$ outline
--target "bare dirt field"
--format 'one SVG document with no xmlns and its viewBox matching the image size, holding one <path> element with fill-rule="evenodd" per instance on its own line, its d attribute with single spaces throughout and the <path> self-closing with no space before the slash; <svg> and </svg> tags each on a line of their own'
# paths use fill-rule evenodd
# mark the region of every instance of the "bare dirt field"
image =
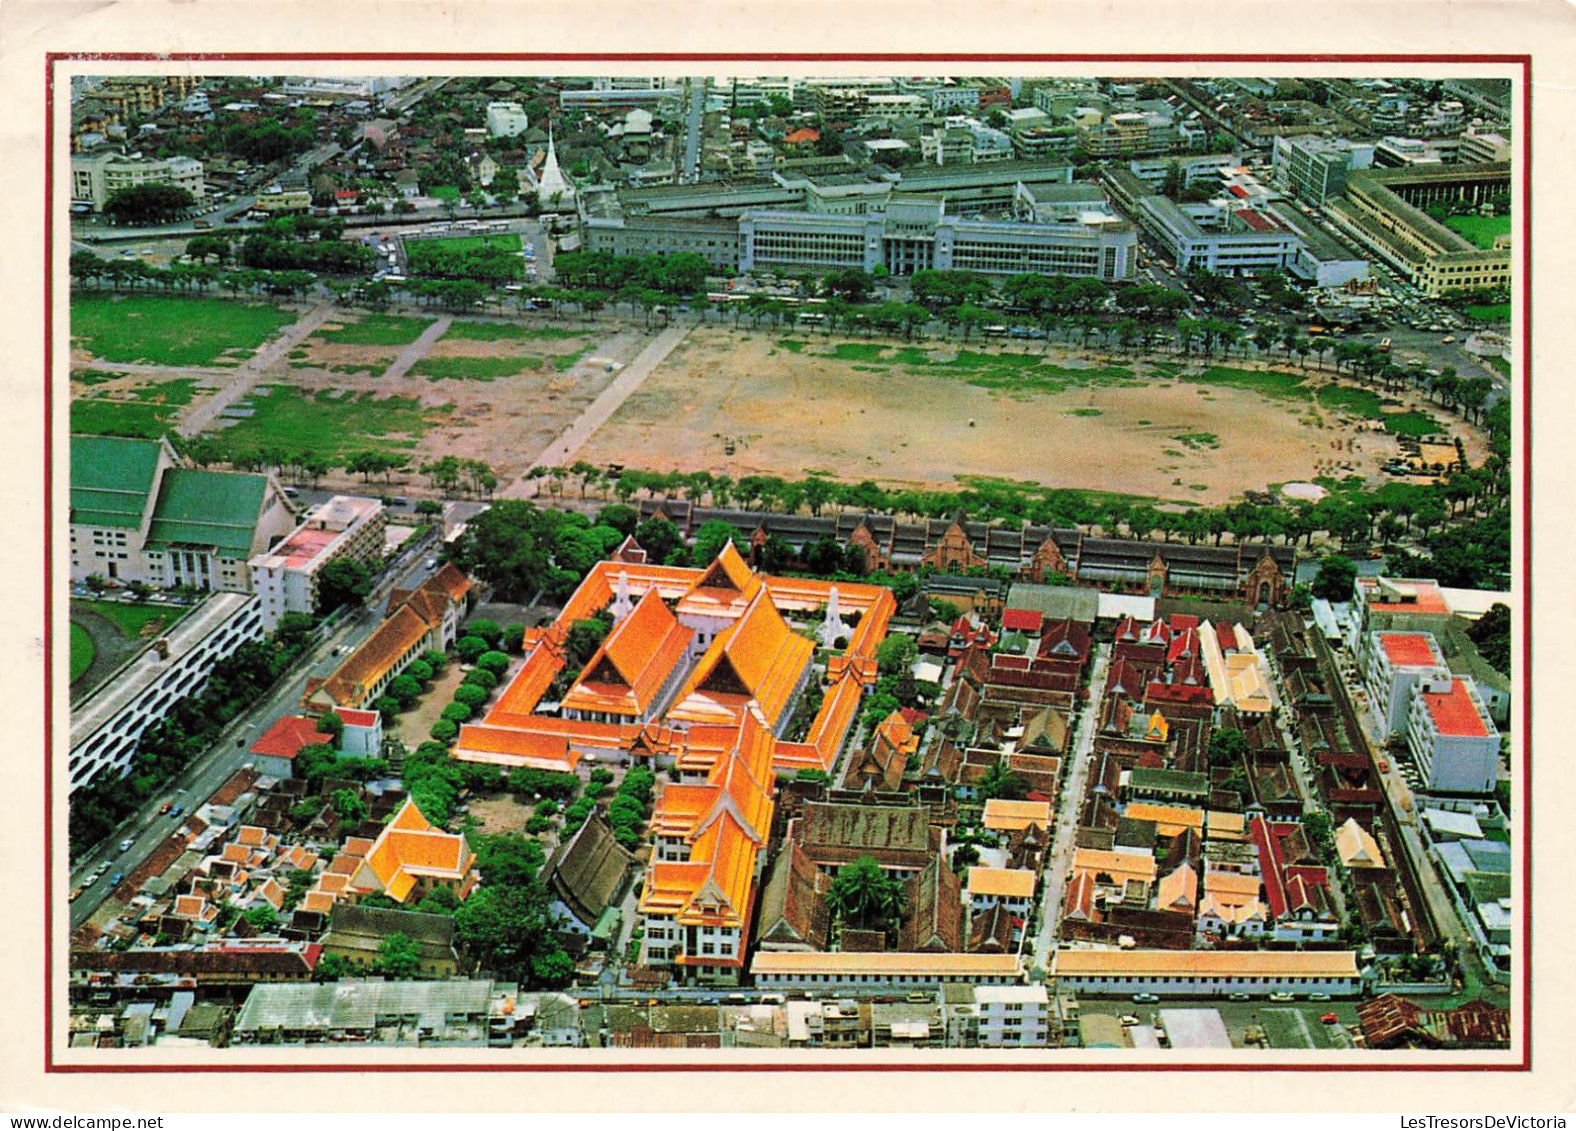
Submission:
<svg viewBox="0 0 1576 1131">
<path fill-rule="evenodd" d="M 455 406 L 442 423 L 427 429 L 411 454 L 413 466 L 448 455 L 484 460 L 505 483 L 523 473 L 554 437 L 570 424 L 615 376 L 605 368 L 610 361 L 623 366 L 636 355 L 648 339 L 613 322 L 573 336 L 544 340 L 477 341 L 451 336 L 438 340 L 405 376 L 390 378 L 382 376 L 402 347 L 338 343 L 309 339 L 293 358 L 266 373 L 265 383 L 315 392 L 333 390 L 417 399 L 423 407 Z M 518 372 L 486 379 L 429 375 L 421 366 L 424 360 L 456 363 L 463 374 L 468 363 L 518 362 Z M 340 472 L 323 478 L 322 487 L 359 488 L 359 478 Z M 393 484 L 400 490 L 421 491 L 426 480 L 415 474 Z"/>
<path fill-rule="evenodd" d="M 480 822 L 480 832 L 487 834 L 522 832 L 526 823 L 532 815 L 532 808 L 515 800 L 509 793 L 495 796 L 476 798 L 470 802 L 470 815 Z"/>
<path fill-rule="evenodd" d="M 961 368 L 950 367 L 958 347 L 929 344 L 915 351 L 859 343 L 837 358 L 821 339 L 793 346 L 773 336 L 704 329 L 695 331 L 583 448 L 585 459 L 660 470 L 706 470 L 733 475 L 770 474 L 796 479 L 816 470 L 840 478 L 939 488 L 955 487 L 959 476 L 977 475 L 1208 503 L 1221 503 L 1247 490 L 1324 473 L 1371 472 L 1400 450 L 1394 438 L 1327 411 L 1310 396 L 1273 398 L 1230 385 L 1194 383 L 1125 358 L 1095 365 L 1053 348 L 1042 364 L 1013 349 L 998 351 L 1011 374 L 994 368 L 996 348 L 972 344 Z"/>
</svg>

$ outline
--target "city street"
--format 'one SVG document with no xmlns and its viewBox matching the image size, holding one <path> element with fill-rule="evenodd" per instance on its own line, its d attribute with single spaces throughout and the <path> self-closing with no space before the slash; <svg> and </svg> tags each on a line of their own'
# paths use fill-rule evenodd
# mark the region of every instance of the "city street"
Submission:
<svg viewBox="0 0 1576 1131">
<path fill-rule="evenodd" d="M 1111 644 L 1096 644 L 1087 684 L 1091 693 L 1078 718 L 1072 768 L 1066 776 L 1059 799 L 1055 835 L 1043 876 L 1039 933 L 1035 940 L 1031 964 L 1042 971 L 1048 967 L 1050 954 L 1059 939 L 1062 899 L 1075 847 L 1078 818 L 1092 761 L 1092 747 L 1098 723 L 1098 712 L 1111 653 Z"/>
<path fill-rule="evenodd" d="M 115 873 L 129 873 L 236 771 L 251 760 L 250 747 L 277 718 L 296 710 L 309 676 L 332 658 L 360 646 L 382 622 L 383 603 L 392 589 L 416 586 L 433 572 L 426 564 L 429 547 L 425 542 L 409 547 L 376 587 L 366 606 L 345 617 L 325 633 L 267 698 L 226 727 L 212 747 L 126 821 L 72 869 L 72 886 L 77 886 L 102 863 L 109 862 L 110 868 L 71 905 L 70 921 L 73 928 L 85 921 L 110 894 Z M 183 816 L 160 815 L 158 809 L 167 801 L 183 806 Z M 119 851 L 118 845 L 129 837 L 134 843 L 126 852 Z"/>
</svg>

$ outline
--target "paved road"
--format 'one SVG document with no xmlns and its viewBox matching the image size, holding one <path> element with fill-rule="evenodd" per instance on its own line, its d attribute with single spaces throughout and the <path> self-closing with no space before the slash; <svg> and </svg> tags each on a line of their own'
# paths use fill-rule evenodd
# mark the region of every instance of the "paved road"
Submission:
<svg viewBox="0 0 1576 1131">
<path fill-rule="evenodd" d="M 1046 865 L 1041 906 L 1041 929 L 1035 941 L 1033 964 L 1042 970 L 1048 967 L 1050 953 L 1059 938 L 1062 896 L 1068 877 L 1075 845 L 1078 817 L 1092 760 L 1093 743 L 1098 723 L 1098 712 L 1112 646 L 1102 643 L 1096 647 L 1088 681 L 1091 691 L 1090 698 L 1080 713 L 1072 767 L 1060 796 L 1052 848 Z"/>
<path fill-rule="evenodd" d="M 223 411 L 248 396 L 264 374 L 302 341 L 313 333 L 337 311 L 330 303 L 324 302 L 312 307 L 274 339 L 265 345 L 233 372 L 233 378 L 214 395 L 195 404 L 179 423 L 177 430 L 184 437 L 195 436 L 213 426 Z"/>
<path fill-rule="evenodd" d="M 570 426 L 551 442 L 530 468 L 561 466 L 571 462 L 575 454 L 685 338 L 693 325 L 686 323 L 672 325 L 662 331 L 603 391 Z M 523 476 L 498 493 L 501 498 L 527 498 L 536 495 L 538 481 Z"/>
<path fill-rule="evenodd" d="M 382 378 L 393 379 L 403 377 L 430 349 L 448 330 L 453 320 L 452 316 L 445 315 L 438 318 L 426 328 L 418 338 L 400 350 L 394 360 L 382 374 Z"/>
</svg>

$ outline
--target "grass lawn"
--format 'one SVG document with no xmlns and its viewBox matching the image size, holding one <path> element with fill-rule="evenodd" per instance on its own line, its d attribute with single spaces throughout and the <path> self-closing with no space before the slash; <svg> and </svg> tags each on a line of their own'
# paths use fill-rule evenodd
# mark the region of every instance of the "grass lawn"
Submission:
<svg viewBox="0 0 1576 1131">
<path fill-rule="evenodd" d="M 1383 418 L 1386 431 L 1395 435 L 1413 437 L 1420 437 L 1444 434 L 1449 430 L 1426 412 L 1414 410 L 1402 413 L 1386 414 Z"/>
<path fill-rule="evenodd" d="M 1509 322 L 1511 315 L 1511 306 L 1509 302 L 1484 305 L 1480 304 L 1468 305 L 1466 309 L 1468 314 L 1473 318 L 1484 322 Z"/>
<path fill-rule="evenodd" d="M 96 650 L 89 632 L 73 622 L 70 626 L 70 679 L 73 683 L 83 675 L 92 664 Z"/>
<path fill-rule="evenodd" d="M 75 399 L 71 406 L 71 430 L 78 433 L 143 438 L 159 438 L 171 428 L 180 409 L 195 397 L 197 383 L 196 379 L 182 378 L 145 385 L 112 397 L 89 394 Z"/>
<path fill-rule="evenodd" d="M 143 295 L 121 296 L 92 294 L 73 297 L 71 304 L 71 330 L 74 344 L 105 361 L 190 366 L 215 365 L 229 350 L 249 354 L 274 334 L 297 319 L 297 313 L 269 305 L 220 299 Z"/>
<path fill-rule="evenodd" d="M 279 447 L 291 453 L 309 453 L 329 457 L 344 457 L 359 451 L 397 452 L 410 450 L 431 423 L 453 411 L 451 404 L 425 410 L 416 398 L 376 397 L 371 391 L 357 395 L 306 394 L 291 386 L 273 386 L 270 394 L 253 399 L 254 415 L 205 434 L 214 440 L 227 459 L 231 454 L 258 452 L 269 447 Z"/>
<path fill-rule="evenodd" d="M 1329 385 L 1318 389 L 1314 397 L 1322 407 L 1350 414 L 1361 419 L 1376 420 L 1384 418 L 1381 397 L 1371 390 L 1338 385 Z"/>
<path fill-rule="evenodd" d="M 1271 371 L 1257 371 L 1215 366 L 1198 373 L 1182 373 L 1178 379 L 1194 383 L 1225 386 L 1257 392 L 1266 397 L 1288 399 L 1306 399 L 1310 394 L 1304 383 L 1305 379 L 1302 375 Z"/>
<path fill-rule="evenodd" d="M 1511 377 L 1511 362 L 1501 356 L 1496 355 L 1486 358 L 1489 364 L 1507 378 Z"/>
<path fill-rule="evenodd" d="M 109 382 L 117 379 L 124 374 L 94 369 L 78 369 L 71 372 L 71 380 L 86 386 L 92 386 Z"/>
<path fill-rule="evenodd" d="M 445 200 L 459 200 L 461 195 L 459 187 L 450 185 L 432 187 L 427 193 L 430 198 Z"/>
<path fill-rule="evenodd" d="M 1504 215 L 1490 217 L 1466 215 L 1448 217 L 1445 221 L 1445 225 L 1471 242 L 1480 249 L 1492 250 L 1496 236 L 1509 236 L 1511 228 L 1511 216 Z"/>
<path fill-rule="evenodd" d="M 581 331 L 552 327 L 527 327 L 513 324 L 455 320 L 440 340 L 495 341 L 539 341 L 568 340 L 585 336 Z"/>
<path fill-rule="evenodd" d="M 426 357 L 417 362 L 411 369 L 412 375 L 423 376 L 435 381 L 444 379 L 489 381 L 518 375 L 528 370 L 541 369 L 544 364 L 543 359 L 535 356 L 512 358 L 465 357 L 457 358 Z"/>
<path fill-rule="evenodd" d="M 429 239 L 409 240 L 406 245 L 407 255 L 418 259 L 420 250 L 426 248 L 439 248 L 451 252 L 470 252 L 493 248 L 515 252 L 523 250 L 521 238 L 518 234 L 499 234 L 495 235 L 479 235 Z"/>
<path fill-rule="evenodd" d="M 326 342 L 360 345 L 404 346 L 414 341 L 430 324 L 432 320 L 373 313 L 361 315 L 358 321 L 345 323 L 336 329 L 319 329 L 314 336 Z"/>
<path fill-rule="evenodd" d="M 872 362 L 890 360 L 883 356 L 887 347 L 874 343 L 841 342 L 836 345 L 831 356 L 840 360 L 866 362 Z"/>
<path fill-rule="evenodd" d="M 1183 444 L 1187 448 L 1193 450 L 1213 449 L 1221 446 L 1217 434 L 1205 432 L 1178 434 L 1172 438 Z"/>
<path fill-rule="evenodd" d="M 125 604 L 117 602 L 94 600 L 73 601 L 74 606 L 98 613 L 114 623 L 124 637 L 130 640 L 139 639 L 144 625 L 157 619 L 166 630 L 184 616 L 190 607 L 144 604 Z M 73 636 L 73 665 L 75 662 L 75 630 Z"/>
<path fill-rule="evenodd" d="M 799 354 L 803 351 L 807 344 L 806 342 L 788 339 L 782 339 L 777 341 L 777 347 L 788 351 L 795 354 Z"/>
</svg>

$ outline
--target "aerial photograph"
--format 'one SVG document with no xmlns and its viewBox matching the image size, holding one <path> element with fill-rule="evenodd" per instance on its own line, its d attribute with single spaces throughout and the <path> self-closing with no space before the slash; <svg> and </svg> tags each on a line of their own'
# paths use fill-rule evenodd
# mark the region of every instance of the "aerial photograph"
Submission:
<svg viewBox="0 0 1576 1131">
<path fill-rule="evenodd" d="M 55 575 L 53 790 L 70 819 L 57 824 L 55 1044 L 71 1060 L 229 1064 L 469 1053 L 463 1064 L 528 1063 L 531 1053 L 705 1065 L 763 1050 L 800 1063 L 1084 1063 L 1338 1064 L 1507 1057 L 1524 1036 L 1523 681 L 1519 438 L 1522 128 L 1512 79 L 1408 74 L 1053 75 L 853 67 L 844 75 L 677 73 L 384 72 L 362 60 L 331 74 L 78 61 L 58 85 L 59 318 L 70 326 L 52 370 L 64 428 L 54 458 L 70 493 Z"/>
</svg>

